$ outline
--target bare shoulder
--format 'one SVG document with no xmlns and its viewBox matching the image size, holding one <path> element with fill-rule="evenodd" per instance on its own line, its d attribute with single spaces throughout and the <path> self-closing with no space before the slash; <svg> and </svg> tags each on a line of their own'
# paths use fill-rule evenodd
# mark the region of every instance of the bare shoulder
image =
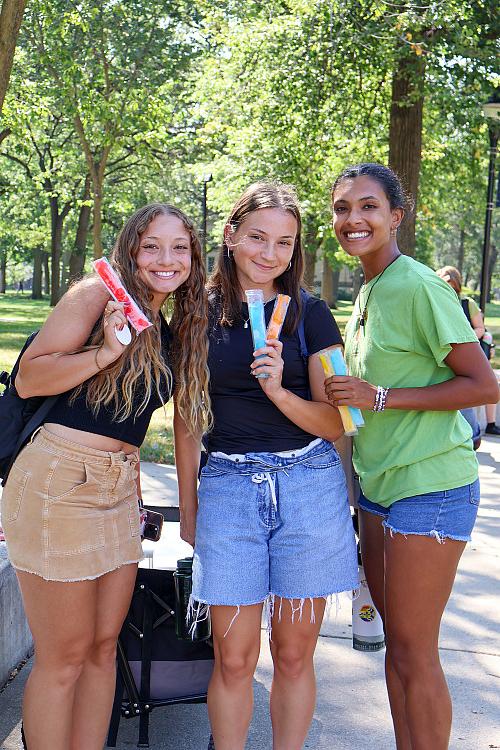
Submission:
<svg viewBox="0 0 500 750">
<path fill-rule="evenodd" d="M 110 296 L 105 287 L 96 276 L 88 276 L 70 287 L 49 315 L 40 332 L 29 349 L 29 358 L 59 352 L 71 352 L 85 344 L 96 322 L 101 316 Z"/>
<path fill-rule="evenodd" d="M 72 304 L 89 303 L 104 307 L 111 297 L 104 285 L 96 275 L 90 275 L 71 285 L 58 304 L 58 306 L 65 304 Z"/>
</svg>

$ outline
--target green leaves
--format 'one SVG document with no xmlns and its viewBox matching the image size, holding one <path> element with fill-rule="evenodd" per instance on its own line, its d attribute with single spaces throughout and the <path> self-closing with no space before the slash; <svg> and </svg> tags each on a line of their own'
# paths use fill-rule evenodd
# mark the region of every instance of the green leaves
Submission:
<svg viewBox="0 0 500 750">
<path fill-rule="evenodd" d="M 63 249 L 71 248 L 86 173 L 92 174 L 96 210 L 93 222 L 95 250 L 109 249 L 125 216 L 144 201 L 162 199 L 176 202 L 201 222 L 201 176 L 208 171 L 215 176 L 209 187 L 209 243 L 215 248 L 227 210 L 242 189 L 256 178 L 276 178 L 295 184 L 303 204 L 308 246 L 324 254 L 333 267 L 350 262 L 324 228 L 330 225 L 329 189 L 335 175 L 348 163 L 370 160 L 388 162 L 391 77 L 400 57 L 415 62 L 415 83 L 424 83 L 424 120 L 419 212 L 417 216 L 417 254 L 421 259 L 452 258 L 461 231 L 466 225 L 466 264 L 477 269 L 486 178 L 487 138 L 479 105 L 488 98 L 496 67 L 495 6 L 491 0 L 414 3 L 374 0 L 271 0 L 267 1 L 174 0 L 87 0 L 84 4 L 65 0 L 31 0 L 27 7 L 8 96 L 4 107 L 3 125 L 13 130 L 0 148 L 21 161 L 0 160 L 8 191 L 33 208 L 31 219 L 21 212 L 23 226 L 48 226 L 48 197 L 71 203 L 63 234 Z"/>
</svg>

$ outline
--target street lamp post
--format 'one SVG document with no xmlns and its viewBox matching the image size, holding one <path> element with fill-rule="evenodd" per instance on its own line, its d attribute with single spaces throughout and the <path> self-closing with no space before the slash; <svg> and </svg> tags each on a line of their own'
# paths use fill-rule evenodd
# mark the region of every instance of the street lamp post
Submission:
<svg viewBox="0 0 500 750">
<path fill-rule="evenodd" d="M 498 138 L 500 129 L 500 95 L 496 92 L 483 107 L 483 112 L 488 122 L 490 147 L 489 150 L 489 163 L 487 197 L 481 272 L 480 299 L 480 307 L 485 315 L 489 284 L 489 269 L 490 241 L 493 207 L 493 195 Z"/>
<path fill-rule="evenodd" d="M 211 172 L 203 177 L 203 187 L 202 210 L 202 240 L 203 254 L 206 258 L 207 238 L 207 185 L 213 178 Z"/>
</svg>

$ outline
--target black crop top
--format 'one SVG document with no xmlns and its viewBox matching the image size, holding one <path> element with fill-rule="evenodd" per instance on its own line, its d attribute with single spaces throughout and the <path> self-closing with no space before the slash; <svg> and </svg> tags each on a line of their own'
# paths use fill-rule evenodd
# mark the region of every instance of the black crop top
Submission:
<svg viewBox="0 0 500 750">
<path fill-rule="evenodd" d="M 316 437 L 306 432 L 284 415 L 265 394 L 255 377 L 250 373 L 250 365 L 253 360 L 253 347 L 250 327 L 241 322 L 232 326 L 222 326 L 217 322 L 218 311 L 213 302 L 210 310 L 209 349 L 210 391 L 214 425 L 212 430 L 204 436 L 204 442 L 209 452 L 220 451 L 227 453 L 272 452 L 303 448 Z M 326 303 L 310 295 L 303 310 L 304 331 L 308 354 L 312 355 L 322 349 L 342 342 L 340 331 Z M 285 388 L 303 399 L 310 399 L 308 369 L 302 357 L 299 336 L 297 332 L 288 336 L 282 334 L 284 367 L 282 383 Z M 265 307 L 265 319 L 268 324 L 274 306 L 270 301 Z M 243 319 L 248 319 L 248 307 L 244 303 L 242 309 Z"/>
<path fill-rule="evenodd" d="M 136 416 L 134 408 L 131 416 L 123 421 L 118 422 L 113 420 L 114 408 L 113 401 L 107 407 L 102 404 L 96 416 L 86 405 L 87 390 L 85 386 L 75 400 L 70 404 L 69 399 L 74 389 L 61 394 L 47 416 L 45 422 L 59 424 L 76 429 L 116 439 L 138 447 L 142 444 L 148 428 L 153 411 L 163 405 L 153 384 L 150 400 L 144 410 Z M 171 333 L 164 317 L 160 315 L 161 323 L 161 345 L 164 362 L 169 366 L 169 353 L 171 342 Z M 165 378 L 161 376 L 160 389 L 165 404 L 172 395 L 173 385 L 169 391 Z M 138 408 L 142 400 L 141 387 L 139 385 L 134 398 L 134 404 Z"/>
</svg>

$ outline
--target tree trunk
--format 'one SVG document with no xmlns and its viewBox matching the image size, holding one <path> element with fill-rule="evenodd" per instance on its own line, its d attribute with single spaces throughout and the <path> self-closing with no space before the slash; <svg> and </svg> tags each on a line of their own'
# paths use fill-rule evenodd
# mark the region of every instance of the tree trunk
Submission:
<svg viewBox="0 0 500 750">
<path fill-rule="evenodd" d="M 92 185 L 93 211 L 93 226 L 92 230 L 93 238 L 93 253 L 95 259 L 102 257 L 103 252 L 102 239 L 102 215 L 103 189 L 105 177 L 105 171 L 110 152 L 113 144 L 110 140 L 103 150 L 99 158 L 93 153 L 86 135 L 83 123 L 79 113 L 76 112 L 74 119 L 75 128 L 81 143 Z"/>
<path fill-rule="evenodd" d="M 50 305 L 55 306 L 59 300 L 61 295 L 61 262 L 62 234 L 64 221 L 71 208 L 71 203 L 67 202 L 61 211 L 59 211 L 59 201 L 57 195 L 53 195 L 49 198 L 51 213 L 51 293 Z"/>
<path fill-rule="evenodd" d="M 353 272 L 352 295 L 352 302 L 354 303 L 357 298 L 363 281 L 363 277 L 364 277 L 362 268 L 358 266 Z"/>
<path fill-rule="evenodd" d="M 6 290 L 6 278 L 7 256 L 7 252 L 4 250 L 0 252 L 0 293 L 5 294 Z"/>
<path fill-rule="evenodd" d="M 85 257 L 85 248 L 82 253 L 77 253 L 75 249 L 74 249 L 70 257 L 69 262 L 68 287 L 78 280 L 83 277 L 84 273 Z"/>
<path fill-rule="evenodd" d="M 26 3 L 26 0 L 3 0 L 0 15 L 0 114 L 8 87 L 13 61 L 17 39 Z"/>
<path fill-rule="evenodd" d="M 50 274 L 49 259 L 49 255 L 45 250 L 42 255 L 42 259 L 44 282 L 44 294 L 49 296 L 50 292 Z"/>
<path fill-rule="evenodd" d="M 60 269 L 61 255 L 62 233 L 62 222 L 60 217 L 57 196 L 50 197 L 51 223 L 51 276 L 50 305 L 55 306 L 59 300 L 60 292 Z"/>
<path fill-rule="evenodd" d="M 32 293 L 31 295 L 32 299 L 42 299 L 42 259 L 43 251 L 40 247 L 34 249 L 33 256 L 33 272 Z"/>
<path fill-rule="evenodd" d="M 71 251 L 68 249 L 62 253 L 61 262 L 60 282 L 59 299 L 63 296 L 66 291 L 68 286 L 69 268 L 69 263 L 71 255 Z"/>
<path fill-rule="evenodd" d="M 460 236 L 458 252 L 457 261 L 457 268 L 462 276 L 463 270 L 465 250 L 465 230 L 462 228 L 460 231 Z"/>
<path fill-rule="evenodd" d="M 332 302 L 331 307 L 336 309 L 338 305 L 338 296 L 339 286 L 340 270 L 334 270 L 332 276 Z"/>
<path fill-rule="evenodd" d="M 322 276 L 321 289 L 321 298 L 326 302 L 329 307 L 333 307 L 333 271 L 326 257 L 324 257 L 323 260 Z"/>
<path fill-rule="evenodd" d="M 423 107 L 424 101 L 425 61 L 423 56 L 419 56 L 411 49 L 402 54 L 393 73 L 389 134 L 389 166 L 401 177 L 406 188 L 414 199 L 415 210 L 407 213 L 398 232 L 398 243 L 402 252 L 412 256 L 415 256 L 415 215 L 417 203 L 421 160 Z"/>
<path fill-rule="evenodd" d="M 316 256 L 317 250 L 313 246 L 312 251 L 308 249 L 304 254 L 305 258 L 304 281 L 306 286 L 309 290 L 314 291 L 315 274 Z"/>
<path fill-rule="evenodd" d="M 91 212 L 91 206 L 85 204 L 80 207 L 76 235 L 75 244 L 69 260 L 69 271 L 68 286 L 83 276 L 87 242 Z M 90 194 L 90 176 L 87 174 L 84 193 L 83 200 L 88 201 Z"/>
<path fill-rule="evenodd" d="M 102 238 L 102 193 L 103 185 L 102 182 L 94 185 L 93 197 L 94 201 L 93 208 L 93 251 L 95 259 L 102 257 L 103 253 Z"/>
</svg>

